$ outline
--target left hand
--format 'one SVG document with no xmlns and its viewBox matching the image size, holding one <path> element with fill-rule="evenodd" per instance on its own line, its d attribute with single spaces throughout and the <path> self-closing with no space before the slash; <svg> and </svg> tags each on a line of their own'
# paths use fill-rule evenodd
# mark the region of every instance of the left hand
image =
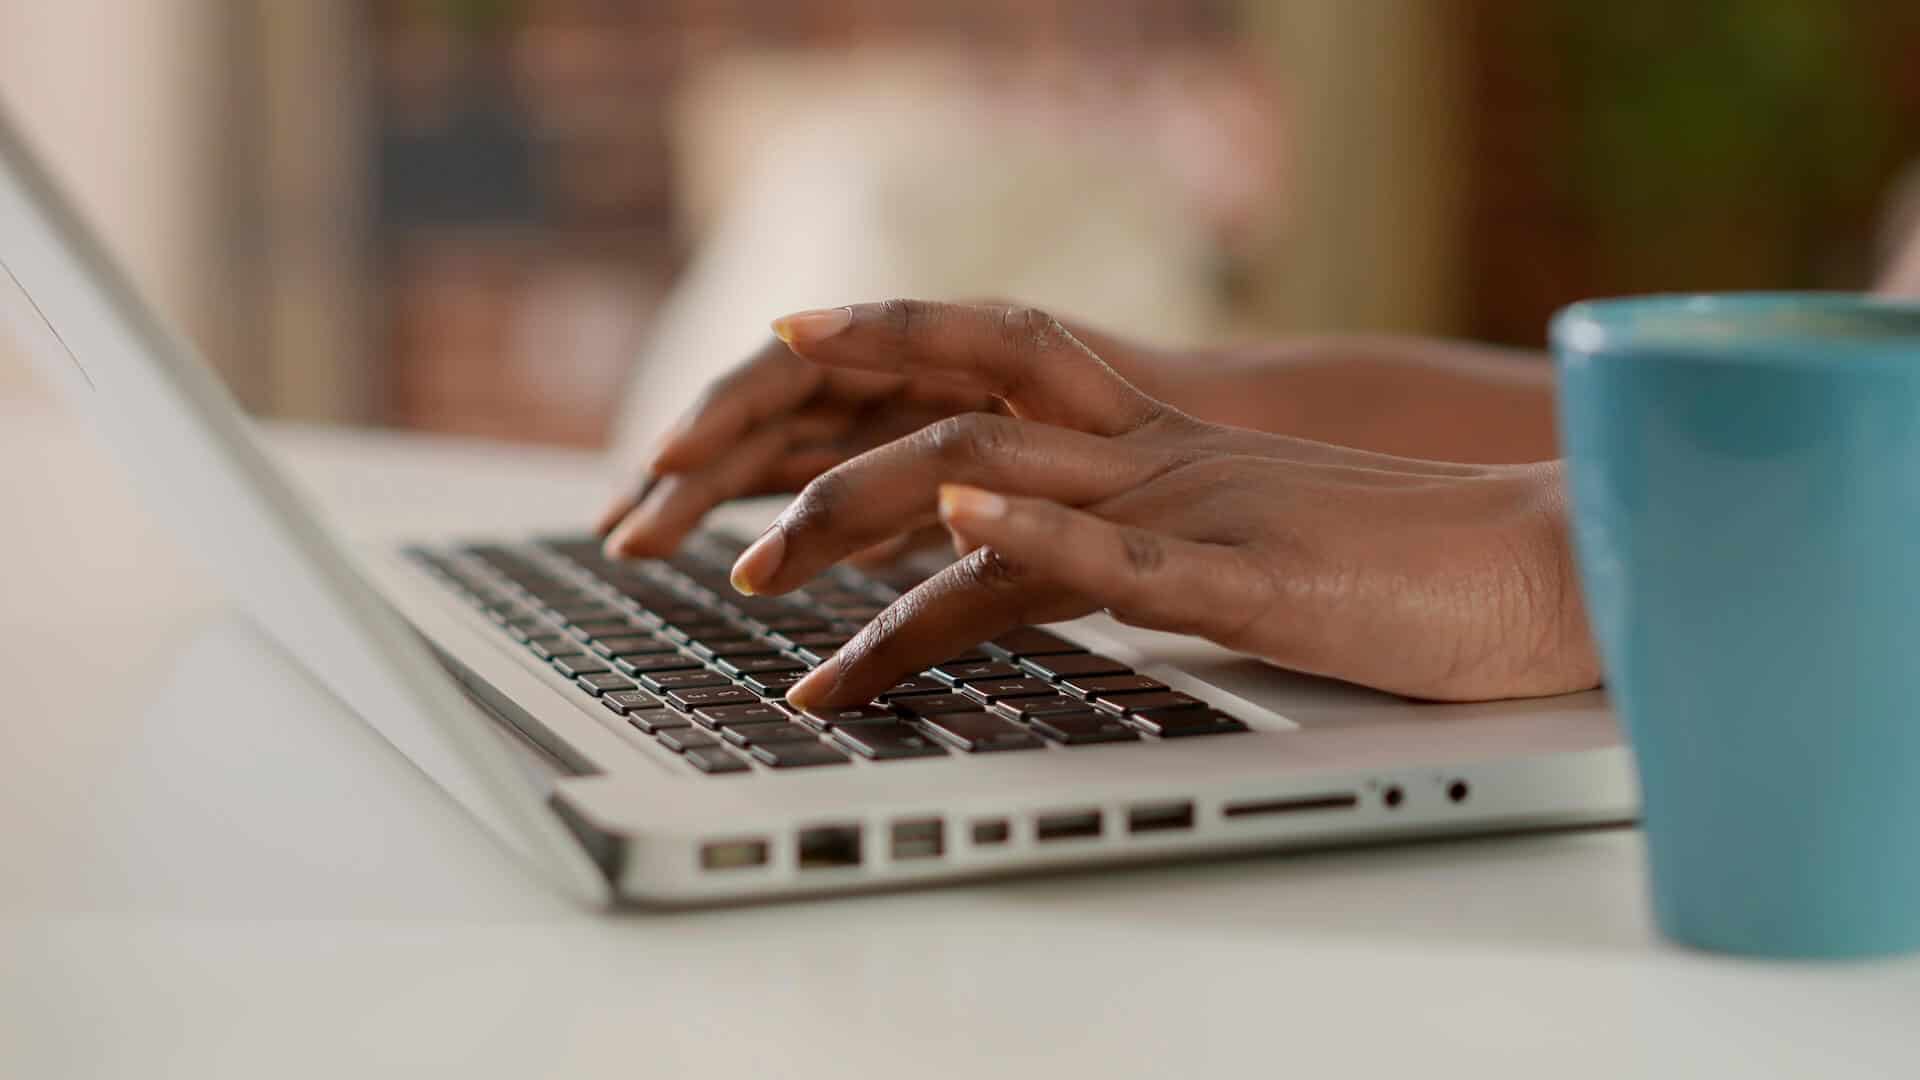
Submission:
<svg viewBox="0 0 1920 1080">
<path fill-rule="evenodd" d="M 734 567 L 735 586 L 755 594 L 788 592 L 847 555 L 900 532 L 939 521 L 975 550 L 899 599 L 788 694 L 799 708 L 857 704 L 901 678 L 1016 626 L 1072 618 L 1102 609 L 1134 625 L 1197 635 L 1280 665 L 1422 698 L 1460 700 L 1550 694 L 1597 686 L 1600 673 L 1571 568 L 1558 465 L 1466 466 L 1398 458 L 1204 423 L 1141 393 L 1054 321 L 1031 310 L 897 302 L 851 306 L 848 319 L 798 320 L 832 332 L 794 337 L 793 351 L 822 365 L 944 378 L 991 394 L 1014 414 L 954 416 L 856 457 L 814 479 Z"/>
</svg>

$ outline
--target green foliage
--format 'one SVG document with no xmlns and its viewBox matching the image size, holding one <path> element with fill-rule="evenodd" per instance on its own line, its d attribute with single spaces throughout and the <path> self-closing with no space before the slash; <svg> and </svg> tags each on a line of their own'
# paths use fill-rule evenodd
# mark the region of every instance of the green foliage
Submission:
<svg viewBox="0 0 1920 1080">
<path fill-rule="evenodd" d="M 1837 0 L 1618 0 L 1557 4 L 1550 18 L 1550 54 L 1561 69 L 1555 81 L 1569 94 L 1565 183 L 1591 214 L 1603 221 L 1631 220 L 1642 226 L 1684 225 L 1700 216 L 1770 207 L 1776 214 L 1859 200 L 1876 179 L 1890 149 L 1895 119 L 1877 77 L 1876 29 L 1889 29 L 1873 7 Z"/>
</svg>

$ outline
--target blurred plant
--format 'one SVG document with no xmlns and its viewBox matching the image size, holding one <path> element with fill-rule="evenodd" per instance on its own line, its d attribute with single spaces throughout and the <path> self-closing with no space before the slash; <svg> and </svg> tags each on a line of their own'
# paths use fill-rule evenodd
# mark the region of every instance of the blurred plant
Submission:
<svg viewBox="0 0 1920 1080">
<path fill-rule="evenodd" d="M 1829 257 L 1835 218 L 1859 217 L 1887 169 L 1897 121 L 1879 43 L 1900 38 L 1895 23 L 1914 18 L 1905 5 L 1822 0 L 1617 0 L 1556 4 L 1548 20 L 1548 45 L 1566 107 L 1563 191 L 1591 218 L 1603 244 L 1622 267 L 1683 280 L 1707 267 L 1709 279 L 1746 259 L 1745 271 L 1763 279 L 1781 274 L 1803 279 Z"/>
<path fill-rule="evenodd" d="M 517 21 L 521 6 L 517 0 L 431 0 L 431 7 L 437 10 L 448 24 L 469 37 L 485 37 L 500 34 Z"/>
</svg>

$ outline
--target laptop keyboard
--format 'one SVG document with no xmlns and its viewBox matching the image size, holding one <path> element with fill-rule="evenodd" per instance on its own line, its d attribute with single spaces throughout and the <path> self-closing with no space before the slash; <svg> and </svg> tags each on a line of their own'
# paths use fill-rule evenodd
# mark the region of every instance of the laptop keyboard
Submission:
<svg viewBox="0 0 1920 1080">
<path fill-rule="evenodd" d="M 800 592 L 782 597 L 745 597 L 733 592 L 727 575 L 743 544 L 723 534 L 701 533 L 670 560 L 607 560 L 593 538 L 548 539 L 521 545 L 478 545 L 436 552 L 416 549 L 409 554 L 585 695 L 706 775 L 748 775 L 765 768 L 778 770 L 1005 752 L 1018 752 L 1244 732 L 1248 726 L 1218 709 L 1037 626 L 1014 630 L 902 681 L 866 704 L 815 715 L 798 713 L 784 702 L 785 689 L 836 651 L 915 579 L 838 567 Z"/>
</svg>

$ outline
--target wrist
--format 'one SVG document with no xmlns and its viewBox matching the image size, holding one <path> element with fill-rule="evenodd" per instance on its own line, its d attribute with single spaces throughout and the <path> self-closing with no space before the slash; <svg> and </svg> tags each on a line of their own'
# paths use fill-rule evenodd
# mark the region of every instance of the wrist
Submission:
<svg viewBox="0 0 1920 1080">
<path fill-rule="evenodd" d="M 1526 662 L 1537 678 L 1567 691 L 1593 688 L 1602 682 L 1601 666 L 1578 576 L 1573 540 L 1572 511 L 1565 479 L 1565 461 L 1557 459 L 1518 467 L 1528 487 L 1526 538 L 1520 543 L 1521 588 L 1527 599 L 1529 633 L 1526 640 L 1536 642 Z"/>
</svg>

